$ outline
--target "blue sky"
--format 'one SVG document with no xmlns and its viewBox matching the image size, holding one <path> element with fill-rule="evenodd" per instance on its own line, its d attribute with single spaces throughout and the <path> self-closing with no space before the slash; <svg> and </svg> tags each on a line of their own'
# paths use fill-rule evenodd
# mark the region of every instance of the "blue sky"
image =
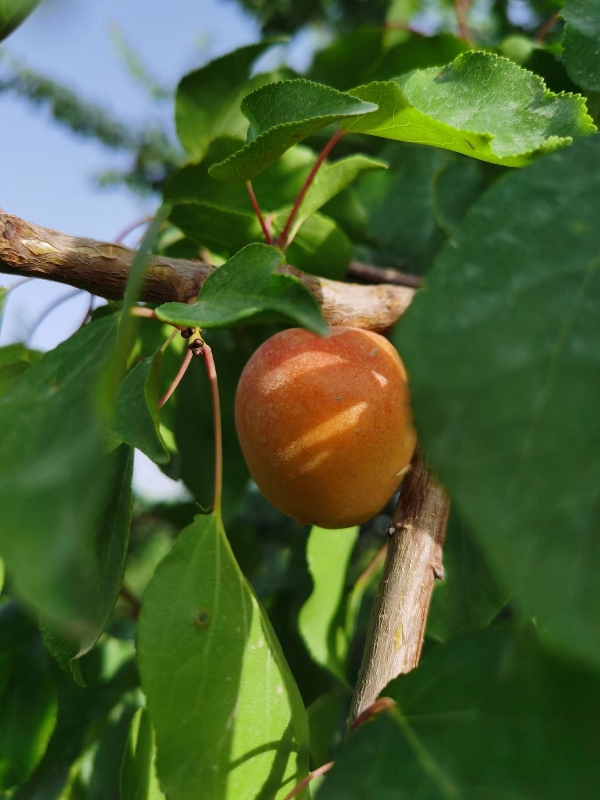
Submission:
<svg viewBox="0 0 600 800">
<path fill-rule="evenodd" d="M 125 122 L 139 123 L 156 117 L 172 125 L 170 105 L 160 109 L 152 104 L 124 66 L 111 37 L 111 26 L 118 25 L 126 40 L 160 82 L 172 88 L 183 74 L 216 56 L 259 37 L 258 24 L 230 0 L 108 0 L 45 0 L 29 19 L 3 44 L 4 49 L 41 73 L 53 77 L 80 92 L 88 100 L 100 103 Z M 81 140 L 55 124 L 45 112 L 7 94 L 0 94 L 0 137 L 3 161 L 0 183 L 0 207 L 9 213 L 71 234 L 113 240 L 124 227 L 154 209 L 155 201 L 138 199 L 126 190 L 98 190 L 92 177 L 112 165 L 117 169 L 124 164 L 115 154 L 94 143 Z M 56 299 L 69 293 L 69 288 L 34 280 L 10 294 L 0 336 L 0 344 L 27 339 L 32 322 Z M 68 336 L 81 321 L 89 300 L 80 296 L 59 307 L 30 337 L 31 346 L 46 350 Z M 173 487 L 150 465 L 140 459 L 136 483 L 157 497 L 172 494 Z M 15 280 L 0 274 L 0 285 L 9 286 Z"/>
</svg>

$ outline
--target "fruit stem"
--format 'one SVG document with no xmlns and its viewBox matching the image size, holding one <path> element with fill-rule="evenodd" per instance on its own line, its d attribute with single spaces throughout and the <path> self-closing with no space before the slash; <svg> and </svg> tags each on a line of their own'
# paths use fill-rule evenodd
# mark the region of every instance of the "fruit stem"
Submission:
<svg viewBox="0 0 600 800">
<path fill-rule="evenodd" d="M 157 407 L 159 409 L 163 407 L 177 388 L 185 374 L 193 357 L 193 351 L 188 348 L 185 355 L 179 370 L 168 389 L 158 402 Z"/>
<path fill-rule="evenodd" d="M 352 702 L 348 723 L 349 730 L 364 711 L 375 703 L 379 694 L 392 679 L 415 668 L 419 662 L 425 631 L 427 616 L 435 580 L 443 576 L 441 557 L 450 502 L 444 489 L 431 474 L 421 453 L 417 449 L 411 463 L 411 467 L 405 479 L 389 533 L 390 537 L 383 575 L 371 612 L 361 666 Z"/>
<path fill-rule="evenodd" d="M 213 418 L 214 438 L 214 473 L 213 512 L 220 512 L 221 508 L 223 477 L 223 457 L 222 434 L 221 412 L 219 394 L 218 382 L 215 364 L 211 348 L 208 344 L 204 343 L 202 353 L 204 358 L 210 385 Z"/>
<path fill-rule="evenodd" d="M 293 207 L 278 240 L 280 247 L 285 251 L 289 243 L 288 239 L 293 222 L 308 191 L 315 177 L 321 166 L 335 145 L 342 137 L 347 132 L 341 127 L 331 138 L 318 157 L 298 194 Z"/>
<path fill-rule="evenodd" d="M 247 191 L 254 211 L 261 226 L 265 239 L 266 243 L 270 245 L 273 244 L 271 233 L 264 219 L 250 180 L 249 179 L 246 183 Z"/>
</svg>

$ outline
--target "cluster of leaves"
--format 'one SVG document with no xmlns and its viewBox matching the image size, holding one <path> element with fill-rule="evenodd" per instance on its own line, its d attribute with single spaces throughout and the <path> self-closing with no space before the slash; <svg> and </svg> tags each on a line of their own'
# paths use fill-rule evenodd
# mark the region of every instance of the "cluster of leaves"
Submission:
<svg viewBox="0 0 600 800">
<path fill-rule="evenodd" d="M 19 344 L 0 349 L 0 551 L 2 558 L 0 608 L 0 793 L 16 798 L 282 799 L 312 769 L 335 757 L 333 772 L 299 796 L 319 798 L 517 796 L 540 798 L 595 797 L 600 777 L 595 748 L 600 686 L 598 489 L 600 308 L 600 142 L 582 96 L 560 93 L 573 79 L 592 102 L 600 80 L 598 18 L 593 1 L 567 4 L 562 57 L 554 40 L 530 49 L 525 68 L 491 50 L 474 50 L 445 30 L 429 38 L 401 31 L 358 27 L 317 55 L 306 76 L 252 71 L 270 41 L 240 49 L 182 78 L 175 97 L 177 132 L 189 160 L 166 181 L 162 211 L 139 249 L 124 302 L 101 308 L 84 328 L 43 358 Z M 233 427 L 236 380 L 252 351 L 284 323 L 324 331 L 318 304 L 284 263 L 325 278 L 346 279 L 349 263 L 357 258 L 426 274 L 426 284 L 391 336 L 409 369 L 419 441 L 453 500 L 445 553 L 446 580 L 433 592 L 422 665 L 383 690 L 397 704 L 346 738 L 344 722 L 363 644 L 370 599 L 382 562 L 386 515 L 365 526 L 341 531 L 301 530 L 268 505 L 249 480 Z M 170 256 L 209 258 L 220 267 L 207 279 L 195 304 L 169 303 L 154 309 L 159 321 L 130 318 L 150 246 Z M 222 399 L 224 467 L 222 512 L 200 513 L 212 503 L 214 430 L 208 377 L 194 362 L 170 401 L 157 413 L 157 402 L 178 371 L 186 342 L 180 337 L 164 347 L 171 325 L 202 327 L 216 359 Z M 143 452 L 190 493 L 186 503 L 143 505 L 132 496 L 133 449 Z M 287 19 L 292 29 L 318 11 L 320 4 L 260 4 L 266 19 Z M 244 185 L 251 180 L 272 242 L 267 244 Z M 309 185 L 321 148 L 335 135 L 340 140 Z M 374 3 L 369 13 L 391 19 L 401 4 Z M 366 4 L 338 3 L 350 25 Z"/>
</svg>

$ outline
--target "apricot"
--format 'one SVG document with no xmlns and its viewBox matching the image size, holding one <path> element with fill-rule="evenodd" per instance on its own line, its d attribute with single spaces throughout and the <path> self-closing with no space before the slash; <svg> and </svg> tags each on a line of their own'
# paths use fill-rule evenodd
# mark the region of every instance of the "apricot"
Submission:
<svg viewBox="0 0 600 800">
<path fill-rule="evenodd" d="M 273 505 L 302 524 L 311 523 L 326 528 L 344 528 L 367 521 L 381 510 L 397 488 L 410 463 L 416 443 L 416 434 L 413 428 L 406 371 L 397 351 L 385 338 L 375 333 L 355 328 L 331 327 L 328 337 L 320 337 L 304 329 L 290 329 L 277 334 L 260 346 L 247 363 L 240 378 L 235 401 L 235 420 L 240 444 L 252 476 L 261 491 Z"/>
</svg>

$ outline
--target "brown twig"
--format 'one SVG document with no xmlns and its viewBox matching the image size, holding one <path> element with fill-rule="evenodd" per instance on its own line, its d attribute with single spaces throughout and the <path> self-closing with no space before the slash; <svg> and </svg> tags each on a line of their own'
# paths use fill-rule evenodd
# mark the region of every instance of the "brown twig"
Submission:
<svg viewBox="0 0 600 800">
<path fill-rule="evenodd" d="M 141 602 L 125 584 L 122 584 L 120 588 L 119 593 L 122 598 L 127 601 L 131 609 L 132 615 L 134 619 L 137 619 L 141 611 Z"/>
<path fill-rule="evenodd" d="M 293 788 L 291 792 L 287 794 L 284 800 L 292 800 L 296 797 L 316 778 L 325 774 L 331 770 L 334 765 L 333 760 L 312 771 Z"/>
<path fill-rule="evenodd" d="M 65 303 L 81 294 L 81 290 L 75 289 L 59 298 L 53 302 L 40 314 L 31 327 L 27 337 L 27 341 L 30 342 L 37 329 L 47 317 L 51 314 L 58 308 Z"/>
<path fill-rule="evenodd" d="M 367 283 L 384 284 L 388 284 L 415 288 L 420 288 L 423 282 L 420 276 L 404 273 L 393 268 L 375 266 L 356 261 L 351 261 L 348 267 L 348 276 Z"/>
<path fill-rule="evenodd" d="M 553 12 L 543 24 L 535 37 L 535 41 L 539 43 L 543 43 L 556 24 L 559 17 L 560 9 L 558 9 L 554 12 Z"/>
<path fill-rule="evenodd" d="M 442 575 L 441 557 L 449 506 L 449 500 L 444 490 L 430 473 L 422 456 L 418 450 L 412 460 L 411 469 L 406 477 L 390 529 L 393 533 L 390 539 L 383 576 L 371 613 L 361 667 L 352 702 L 348 723 L 350 728 L 363 711 L 372 705 L 389 681 L 417 666 L 422 648 L 428 611 L 435 578 Z"/>
<path fill-rule="evenodd" d="M 321 166 L 335 145 L 342 137 L 347 132 L 341 127 L 331 138 L 319 155 L 300 190 L 278 241 L 284 251 L 288 245 L 288 239 L 292 225 L 308 190 Z"/>
<path fill-rule="evenodd" d="M 455 9 L 458 27 L 459 36 L 468 43 L 471 44 L 470 32 L 467 21 L 467 19 L 471 3 L 471 0 L 454 0 Z"/>
<path fill-rule="evenodd" d="M 273 244 L 271 233 L 264 219 L 250 180 L 249 179 L 246 183 L 247 191 L 254 211 L 259 222 L 265 238 L 266 243 L 270 245 Z"/>
<path fill-rule="evenodd" d="M 120 244 L 129 234 L 141 226 L 149 223 L 153 220 L 154 216 L 147 216 L 131 224 L 124 229 L 117 237 L 115 241 Z"/>
<path fill-rule="evenodd" d="M 60 282 L 108 299 L 122 299 L 135 251 L 125 246 L 69 236 L 25 221 L 0 211 L 0 272 Z M 288 265 L 283 265 L 277 271 L 294 275 L 310 291 L 321 306 L 325 320 L 330 325 L 342 325 L 382 331 L 392 326 L 408 307 L 414 295 L 414 288 L 386 284 L 376 285 L 361 285 L 334 281 L 301 272 Z M 159 303 L 172 301 L 187 302 L 196 298 L 203 283 L 215 269 L 205 262 L 149 255 L 140 301 Z"/>
</svg>

